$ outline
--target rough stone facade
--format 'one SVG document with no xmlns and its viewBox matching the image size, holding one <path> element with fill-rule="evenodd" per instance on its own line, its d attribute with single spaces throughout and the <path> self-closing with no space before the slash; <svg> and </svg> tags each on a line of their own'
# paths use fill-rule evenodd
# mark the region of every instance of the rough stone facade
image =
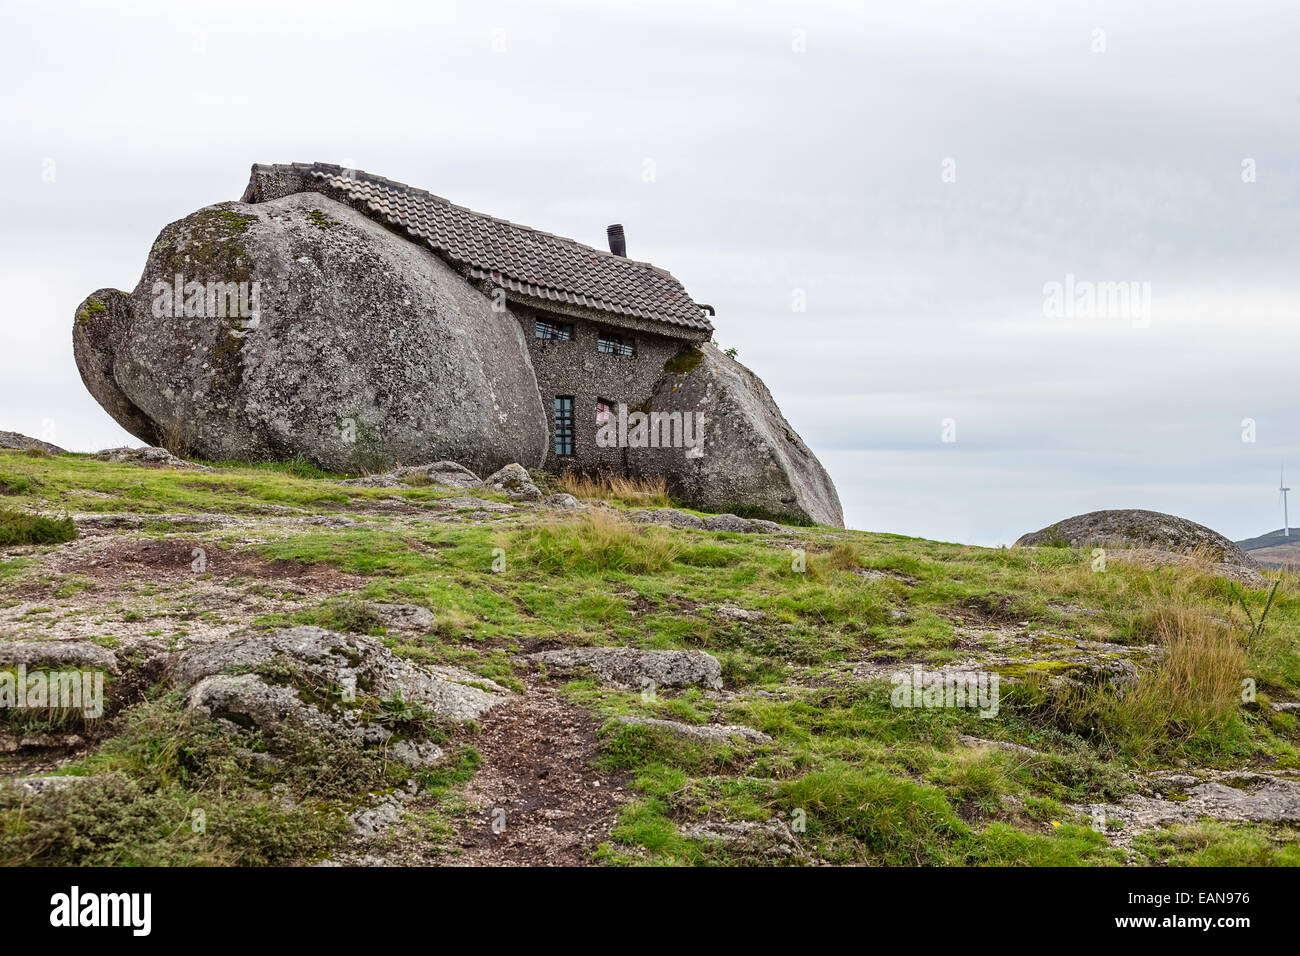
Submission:
<svg viewBox="0 0 1300 956">
<path fill-rule="evenodd" d="M 644 409 L 664 373 L 664 365 L 692 344 L 690 340 L 536 308 L 513 306 L 511 311 L 518 317 L 531 355 L 543 407 L 549 417 L 551 436 L 544 468 L 555 473 L 570 469 L 584 472 L 626 475 L 638 474 L 645 459 L 658 454 L 658 450 L 623 447 L 602 448 L 597 445 L 597 403 L 605 403 L 616 417 L 620 402 L 630 410 Z M 555 449 L 555 400 L 559 397 L 573 398 L 573 455 L 557 456 Z M 598 335 L 608 329 L 634 345 L 634 355 L 616 355 L 597 350 Z M 572 326 L 572 340 L 537 339 L 535 330 L 538 320 Z M 681 455 L 686 449 L 672 449 Z"/>
</svg>

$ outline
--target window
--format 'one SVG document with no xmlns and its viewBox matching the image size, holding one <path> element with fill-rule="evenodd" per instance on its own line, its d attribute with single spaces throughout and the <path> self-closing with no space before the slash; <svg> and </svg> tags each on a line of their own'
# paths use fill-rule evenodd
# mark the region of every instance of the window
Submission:
<svg viewBox="0 0 1300 956">
<path fill-rule="evenodd" d="M 597 333 L 597 348 L 599 352 L 622 356 L 631 356 L 635 355 L 634 341 L 630 338 L 626 338 L 616 333 L 602 330 Z"/>
<path fill-rule="evenodd" d="M 614 403 L 604 398 L 597 398 L 595 409 L 595 417 L 596 425 L 599 426 L 609 423 L 611 417 Z"/>
<path fill-rule="evenodd" d="M 572 341 L 573 337 L 573 324 L 541 319 L 536 319 L 535 324 L 535 338 L 549 340 Z"/>
<path fill-rule="evenodd" d="M 554 452 L 556 456 L 572 456 L 574 452 L 574 398 L 570 396 L 557 396 L 554 401 Z"/>
</svg>

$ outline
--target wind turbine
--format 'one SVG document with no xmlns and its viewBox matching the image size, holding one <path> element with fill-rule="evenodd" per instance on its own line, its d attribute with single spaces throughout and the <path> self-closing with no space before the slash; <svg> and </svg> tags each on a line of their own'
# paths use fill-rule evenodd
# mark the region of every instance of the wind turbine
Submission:
<svg viewBox="0 0 1300 956">
<path fill-rule="evenodd" d="M 1283 465 L 1279 486 L 1279 492 L 1283 504 L 1284 514 L 1284 526 L 1283 531 L 1284 537 L 1289 537 L 1289 520 L 1287 508 L 1287 494 L 1291 489 L 1284 485 L 1284 467 Z"/>
</svg>

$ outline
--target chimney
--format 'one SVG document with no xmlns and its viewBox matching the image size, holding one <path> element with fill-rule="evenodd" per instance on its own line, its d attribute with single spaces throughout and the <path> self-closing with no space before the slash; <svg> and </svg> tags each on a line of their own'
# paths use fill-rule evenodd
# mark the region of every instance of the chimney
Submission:
<svg viewBox="0 0 1300 956">
<path fill-rule="evenodd" d="M 621 257 L 626 257 L 626 246 L 623 226 L 620 224 L 613 224 L 607 227 L 607 235 L 610 252 Z"/>
</svg>

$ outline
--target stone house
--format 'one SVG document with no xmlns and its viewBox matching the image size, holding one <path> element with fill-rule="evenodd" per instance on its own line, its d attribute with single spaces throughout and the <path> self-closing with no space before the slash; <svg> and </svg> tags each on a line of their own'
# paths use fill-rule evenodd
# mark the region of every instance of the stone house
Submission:
<svg viewBox="0 0 1300 956">
<path fill-rule="evenodd" d="M 212 204 L 162 228 L 133 291 L 98 288 L 74 312 L 73 351 L 84 383 L 106 411 L 133 435 L 181 454 L 216 460 L 280 460 L 300 456 L 331 472 L 370 473 L 403 464 L 454 461 L 486 475 L 506 465 L 661 479 L 674 499 L 702 510 L 842 527 L 842 509 L 832 479 L 781 412 L 761 378 L 712 343 L 712 309 L 694 301 L 668 271 L 628 258 L 621 226 L 608 227 L 608 251 L 475 212 L 385 178 L 326 164 L 255 165 L 241 201 Z M 255 317 L 201 308 L 204 290 L 248 284 Z M 190 291 L 182 312 L 158 302 Z"/>
<path fill-rule="evenodd" d="M 644 442 L 626 432 L 606 448 L 597 437 L 601 425 L 616 425 L 620 414 L 651 413 L 651 396 L 670 362 L 712 339 L 711 307 L 695 303 L 670 272 L 627 257 L 622 225 L 608 226 L 609 252 L 461 207 L 428 192 L 364 172 L 318 163 L 255 167 L 244 202 L 261 202 L 294 192 L 315 191 L 346 204 L 430 249 L 520 322 L 552 433 L 543 468 L 555 472 L 634 474 L 664 469 L 669 452 L 659 450 L 660 439 L 680 457 L 682 441 L 693 441 L 690 417 L 659 421 Z"/>
</svg>

